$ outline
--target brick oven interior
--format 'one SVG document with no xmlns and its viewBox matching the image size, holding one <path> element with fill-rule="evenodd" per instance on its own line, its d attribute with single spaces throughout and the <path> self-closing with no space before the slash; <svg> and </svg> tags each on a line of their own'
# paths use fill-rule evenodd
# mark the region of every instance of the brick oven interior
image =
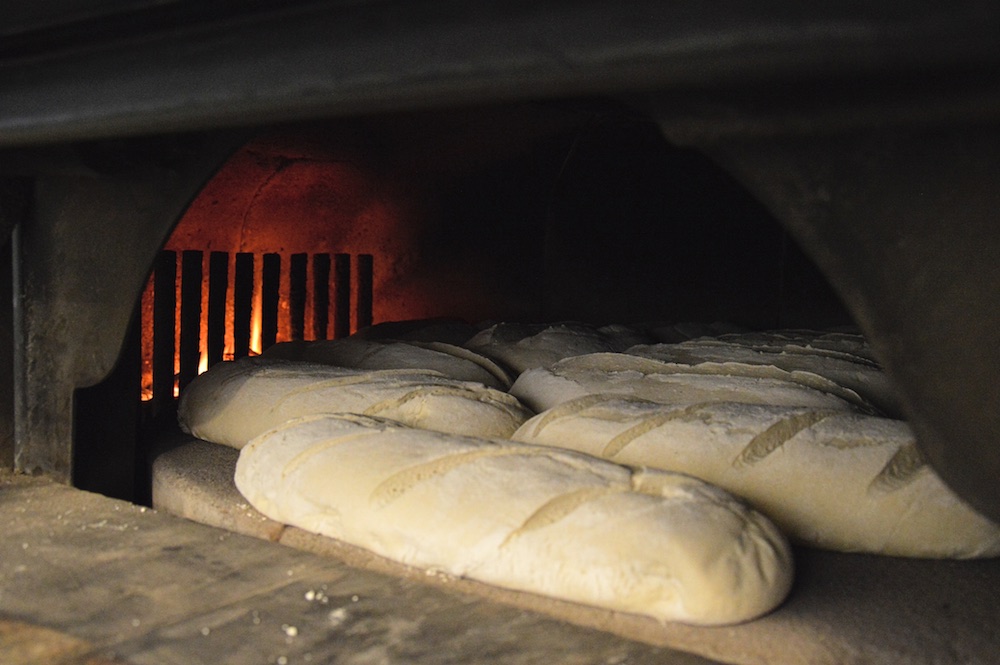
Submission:
<svg viewBox="0 0 1000 665">
<path fill-rule="evenodd" d="M 344 312 L 329 313 L 325 338 L 341 337 L 370 324 L 442 319 L 484 327 L 491 322 L 579 322 L 590 323 L 717 322 L 745 329 L 808 328 L 853 329 L 852 319 L 820 273 L 766 209 L 724 172 L 696 151 L 671 146 L 651 119 L 621 105 L 582 100 L 388 116 L 266 130 L 234 152 L 190 202 L 164 246 L 169 253 L 200 251 L 193 279 L 172 265 L 178 288 L 168 287 L 170 306 L 180 299 L 185 279 L 207 286 L 209 254 L 224 252 L 233 264 L 239 251 L 261 259 L 269 251 L 279 257 L 276 315 L 268 340 L 251 344 L 255 354 L 275 341 L 316 338 L 310 329 L 292 333 L 289 284 L 293 254 L 372 256 L 368 313 L 359 321 L 358 268 L 346 275 L 348 295 Z M 136 348 L 126 347 L 109 379 L 75 393 L 73 481 L 76 486 L 125 499 L 148 502 L 147 458 L 160 428 L 173 429 L 174 394 L 194 376 L 208 330 L 176 322 L 176 330 L 161 334 L 173 350 L 189 346 L 192 360 L 178 384 L 118 422 L 111 422 L 100 403 L 133 401 L 118 393 L 135 394 Z M 130 341 L 153 335 L 153 298 L 149 294 L 131 325 Z M 196 288 L 203 318 L 208 319 L 208 288 Z M 234 313 L 226 311 L 227 334 L 232 336 Z M 313 324 L 311 311 L 301 313 L 309 329 Z M 142 366 L 153 363 L 148 348 Z M 204 362 L 204 370 L 223 355 Z"/>
<path fill-rule="evenodd" d="M 198 251 L 198 306 L 209 306 L 210 254 L 228 256 L 223 278 L 232 291 L 236 254 L 279 255 L 282 267 L 274 327 L 277 341 L 341 336 L 374 325 L 418 320 L 616 323 L 723 323 L 746 329 L 830 329 L 863 331 L 899 393 L 899 416 L 912 422 L 923 454 L 957 494 L 987 517 L 1000 519 L 998 421 L 1000 237 L 993 223 L 1000 166 L 997 11 L 983 2 L 903 12 L 838 3 L 816 12 L 781 3 L 752 10 L 729 2 L 709 17 L 694 4 L 637 3 L 632 8 L 544 3 L 501 9 L 492 3 L 296 2 L 278 10 L 258 2 L 203 8 L 194 3 L 115 0 L 98 10 L 62 0 L 15 12 L 0 49 L 0 281 L 7 304 L 0 312 L 0 509 L 0 660 L 7 662 L 527 662 L 567 659 L 582 663 L 989 662 L 997 651 L 1000 614 L 990 601 L 1000 577 L 996 560 L 928 561 L 796 549 L 797 581 L 788 603 L 763 619 L 724 629 L 656 624 L 393 566 L 364 553 L 246 519 L 228 484 L 211 497 L 211 513 L 150 511 L 155 456 L 190 441 L 176 426 L 172 355 L 168 393 L 140 400 L 151 352 L 153 268 L 172 261 L 180 294 L 184 252 Z M 295 332 L 291 256 L 350 256 L 347 293 L 320 316 L 310 289 L 305 328 Z M 212 491 L 231 458 L 203 451 L 192 457 L 177 482 Z M 176 343 L 194 362 L 210 346 L 199 315 Z M 229 322 L 218 352 L 231 358 L 238 334 Z"/>
</svg>

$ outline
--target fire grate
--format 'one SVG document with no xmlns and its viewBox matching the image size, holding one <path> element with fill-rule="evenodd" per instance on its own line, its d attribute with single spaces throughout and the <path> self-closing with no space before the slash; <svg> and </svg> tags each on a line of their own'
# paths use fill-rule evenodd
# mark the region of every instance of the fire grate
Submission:
<svg viewBox="0 0 1000 665">
<path fill-rule="evenodd" d="M 372 323 L 373 261 L 372 254 L 322 253 L 262 253 L 189 250 L 161 250 L 142 300 L 142 400 L 157 404 L 174 399 L 196 376 L 218 362 L 257 354 L 277 342 L 342 338 Z"/>
</svg>

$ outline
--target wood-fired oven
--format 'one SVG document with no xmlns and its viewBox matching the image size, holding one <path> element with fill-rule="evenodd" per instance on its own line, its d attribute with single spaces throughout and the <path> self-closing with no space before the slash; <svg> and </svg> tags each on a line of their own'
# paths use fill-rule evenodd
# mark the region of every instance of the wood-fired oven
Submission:
<svg viewBox="0 0 1000 665">
<path fill-rule="evenodd" d="M 899 8 L 888 4 L 692 3 L 292 2 L 278 8 L 262 3 L 114 0 L 95 6 L 60 0 L 8 10 L 0 42 L 0 283 L 6 296 L 0 314 L 0 458 L 5 468 L 139 504 L 149 503 L 151 455 L 176 430 L 174 396 L 204 365 L 258 351 L 272 340 L 339 338 L 372 323 L 425 319 L 620 322 L 730 322 L 749 329 L 858 327 L 867 337 L 899 393 L 901 413 L 915 427 L 922 452 L 954 491 L 984 515 L 1000 520 L 1000 343 L 1000 235 L 995 222 L 1000 171 L 1000 12 L 989 1 Z M 665 644 L 729 662 L 736 651 L 696 646 L 703 636 L 686 634 Z M 946 573 L 997 582 L 996 568 L 977 561 L 971 574 L 946 566 Z M 986 646 L 996 641 L 996 614 L 970 630 Z M 613 625 L 601 627 L 642 641 L 648 634 Z M 841 566 L 821 558 L 804 567 Z M 954 652 L 955 663 L 980 658 Z"/>
</svg>

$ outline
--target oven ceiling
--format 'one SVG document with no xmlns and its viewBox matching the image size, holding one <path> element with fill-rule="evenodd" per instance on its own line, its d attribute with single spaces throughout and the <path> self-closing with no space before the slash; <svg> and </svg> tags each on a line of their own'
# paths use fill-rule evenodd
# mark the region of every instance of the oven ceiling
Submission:
<svg viewBox="0 0 1000 665">
<path fill-rule="evenodd" d="M 746 131 L 747 126 L 812 128 L 814 122 L 867 121 L 872 94 L 880 96 L 880 117 L 886 113 L 885 93 L 890 95 L 894 113 L 956 116 L 999 107 L 995 71 L 999 61 L 1000 10 L 994 2 L 859 3 L 841 0 L 821 4 L 789 1 L 746 2 L 742 0 L 609 3 L 598 0 L 579 2 L 488 2 L 483 0 L 284 2 L 279 10 L 262 1 L 48 0 L 7 6 L 0 36 L 0 147 L 262 123 L 406 108 L 601 94 L 629 94 L 667 108 L 681 132 L 686 123 L 697 132 Z M 788 122 L 790 100 L 798 122 Z"/>
</svg>

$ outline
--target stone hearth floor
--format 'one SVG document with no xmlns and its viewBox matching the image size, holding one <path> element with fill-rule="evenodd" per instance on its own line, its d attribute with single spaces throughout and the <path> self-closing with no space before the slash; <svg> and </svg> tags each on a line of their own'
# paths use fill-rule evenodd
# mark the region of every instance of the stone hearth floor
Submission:
<svg viewBox="0 0 1000 665">
<path fill-rule="evenodd" d="M 796 548 L 796 582 L 786 602 L 769 615 L 740 625 L 711 628 L 659 622 L 643 617 L 595 609 L 441 575 L 429 575 L 382 559 L 357 548 L 269 520 L 246 504 L 232 480 L 239 451 L 183 436 L 167 444 L 153 465 L 153 505 L 196 521 L 308 551 L 345 563 L 354 570 L 382 573 L 452 593 L 467 594 L 548 616 L 561 622 L 595 629 L 642 643 L 679 650 L 733 665 L 868 665 L 886 663 L 897 665 L 995 665 L 1000 659 L 1000 604 L 994 601 L 1000 586 L 1000 560 L 941 561 L 836 553 L 806 548 Z M 585 652 L 565 647 L 562 662 L 602 662 L 574 659 Z M 660 655 L 661 662 L 676 662 Z"/>
</svg>

